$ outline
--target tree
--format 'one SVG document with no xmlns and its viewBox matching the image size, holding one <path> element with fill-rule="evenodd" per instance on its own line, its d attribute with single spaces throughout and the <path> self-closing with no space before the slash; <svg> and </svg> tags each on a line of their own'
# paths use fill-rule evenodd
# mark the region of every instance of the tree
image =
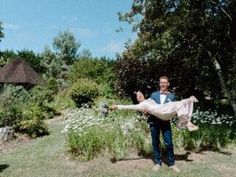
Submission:
<svg viewBox="0 0 236 177">
<path fill-rule="evenodd" d="M 2 32 L 3 30 L 2 26 L 2 22 L 0 20 L 0 41 L 1 43 L 1 38 L 5 37 L 4 36 L 4 33 Z M 2 65 L 2 53 L 0 50 L 0 59 L 1 61 L 0 61 Z"/>
<path fill-rule="evenodd" d="M 42 59 L 41 61 L 41 65 L 46 68 L 46 72 L 45 73 L 47 77 L 53 77 L 59 79 L 66 78 L 68 71 L 68 67 L 64 60 L 60 59 L 62 58 L 57 58 L 56 54 L 47 46 L 46 46 L 42 54 L 41 55 Z"/>
<path fill-rule="evenodd" d="M 44 73 L 46 69 L 45 67 L 44 67 L 40 64 L 42 59 L 42 57 L 38 54 L 35 53 L 31 50 L 23 49 L 25 50 L 18 51 L 17 57 L 19 57 L 25 59 L 26 61 L 36 72 L 40 73 Z M 12 59 L 14 59 L 13 57 Z"/>
<path fill-rule="evenodd" d="M 120 14 L 120 20 L 126 21 L 133 25 L 135 30 L 138 34 L 138 39 L 132 44 L 127 46 L 121 57 L 118 61 L 118 74 L 120 86 L 124 93 L 132 93 L 126 85 L 124 85 L 126 78 L 134 77 L 131 86 L 139 85 L 144 76 L 139 74 L 142 73 L 147 77 L 152 78 L 141 84 L 143 88 L 147 85 L 154 85 L 153 80 L 157 80 L 161 74 L 166 74 L 170 76 L 172 84 L 176 86 L 176 90 L 177 94 L 184 97 L 193 94 L 203 98 L 204 94 L 208 94 L 217 101 L 225 97 L 236 110 L 236 82 L 235 78 L 236 72 L 236 14 L 236 2 L 227 0 L 199 0 L 193 1 L 189 0 L 177 1 L 147 0 L 134 0 L 132 6 L 131 11 L 124 14 Z M 137 66 L 129 67 L 130 63 L 134 63 L 135 60 Z M 122 66 L 125 62 L 128 66 Z M 136 73 L 135 77 L 130 75 Z M 138 66 L 142 67 L 142 72 Z"/>
<path fill-rule="evenodd" d="M 6 64 L 11 60 L 17 57 L 17 54 L 12 50 L 6 50 L 2 52 L 0 52 L 0 67 L 2 67 Z"/>
<path fill-rule="evenodd" d="M 2 22 L 0 22 L 0 41 L 1 43 L 1 38 L 5 37 L 4 36 L 4 33 L 1 31 L 3 31 Z"/>
<path fill-rule="evenodd" d="M 76 41 L 75 37 L 73 33 L 67 30 L 68 31 L 60 32 L 58 33 L 58 37 L 57 35 L 53 40 L 53 46 L 56 51 L 56 53 L 58 56 L 58 57 L 63 59 L 66 63 L 67 64 L 72 64 L 74 59 L 76 58 L 77 51 L 80 46 L 80 43 Z"/>
</svg>

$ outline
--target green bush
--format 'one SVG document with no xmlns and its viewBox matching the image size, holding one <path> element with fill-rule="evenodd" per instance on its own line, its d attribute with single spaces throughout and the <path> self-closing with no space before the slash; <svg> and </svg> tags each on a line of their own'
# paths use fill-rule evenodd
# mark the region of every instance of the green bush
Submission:
<svg viewBox="0 0 236 177">
<path fill-rule="evenodd" d="M 48 103 L 52 101 L 53 101 L 54 96 L 53 98 L 55 92 L 53 91 L 55 90 L 51 90 L 46 87 L 48 86 L 36 86 L 31 90 L 30 91 L 30 97 L 29 102 L 32 102 L 37 104 L 42 107 L 47 106 Z"/>
<path fill-rule="evenodd" d="M 48 129 L 46 125 L 43 120 L 49 115 L 48 110 L 45 105 L 48 99 L 52 96 L 40 86 L 35 86 L 32 90 L 28 91 L 25 90 L 24 87 L 20 86 L 9 85 L 5 86 L 0 95 L 1 100 L 5 100 L 0 103 L 0 126 L 12 126 L 16 131 L 26 133 L 33 137 L 41 136 L 47 134 L 48 134 Z"/>
<path fill-rule="evenodd" d="M 44 113 L 43 112 L 42 108 L 41 108 L 36 104 L 32 104 L 25 108 L 25 109 L 22 114 L 23 118 L 20 123 L 20 131 L 26 133 L 32 137 L 34 138 L 40 136 L 47 135 L 49 134 L 47 125 L 45 124 L 44 119 L 46 118 Z"/>
<path fill-rule="evenodd" d="M 0 112 L 0 127 L 8 126 L 12 126 L 13 128 L 17 128 L 20 121 L 21 121 L 22 115 L 22 111 L 20 107 L 18 106 L 20 105 L 8 105 L 10 106 L 6 109 L 3 110 L 5 111 Z"/>
<path fill-rule="evenodd" d="M 69 108 L 73 108 L 75 107 L 75 103 L 74 102 L 71 98 L 69 94 L 69 93 L 68 89 L 65 89 L 65 90 L 58 92 L 58 94 L 54 96 L 54 101 L 49 104 L 51 108 L 52 107 L 55 110 L 59 112 L 62 110 Z"/>
<path fill-rule="evenodd" d="M 99 58 L 85 57 L 80 57 L 79 59 L 75 61 L 73 66 L 70 72 L 69 77 L 71 80 L 75 82 L 78 78 L 86 78 L 93 79 L 98 83 L 107 83 L 112 86 L 115 79 L 114 68 L 114 64 L 115 64 L 114 60 L 109 60 L 105 58 L 97 59 Z"/>
<path fill-rule="evenodd" d="M 54 100 L 54 98 L 57 92 L 57 88 L 55 79 L 51 78 L 50 78 L 45 85 L 39 85 L 34 87 L 33 89 L 29 91 L 30 97 L 26 104 L 36 104 L 41 107 L 42 110 L 47 118 L 51 118 L 55 116 L 56 112 L 50 105 Z"/>
<path fill-rule="evenodd" d="M 99 87 L 97 83 L 92 80 L 84 78 L 80 79 L 78 79 L 72 86 L 70 93 L 70 95 L 72 99 L 78 107 L 80 107 L 84 104 L 91 104 L 95 98 L 99 95 Z"/>
<path fill-rule="evenodd" d="M 4 100 L 0 102 L 0 108 L 1 112 L 0 117 L 0 126 L 11 126 L 16 127 L 19 122 L 21 118 L 22 111 L 21 109 L 21 105 L 27 100 L 29 96 L 27 92 L 22 86 L 18 86 L 8 85 L 9 86 L 4 86 L 4 87 L 0 95 L 0 100 Z"/>
</svg>

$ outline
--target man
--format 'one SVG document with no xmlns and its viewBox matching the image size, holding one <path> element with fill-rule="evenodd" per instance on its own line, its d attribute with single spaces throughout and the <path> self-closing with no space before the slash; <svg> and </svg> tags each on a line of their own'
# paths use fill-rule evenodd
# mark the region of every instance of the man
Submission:
<svg viewBox="0 0 236 177">
<path fill-rule="evenodd" d="M 161 156 L 160 143 L 160 132 L 162 132 L 164 143 L 167 151 L 167 155 L 168 165 L 173 171 L 177 172 L 181 171 L 175 165 L 174 153 L 172 139 L 172 135 L 170 121 L 164 121 L 155 117 L 151 115 L 150 115 L 148 119 L 148 122 L 150 126 L 151 135 L 152 139 L 153 153 L 154 162 L 155 166 L 153 168 L 154 171 L 158 171 L 161 168 L 162 164 Z M 175 99 L 175 95 L 172 93 L 168 91 L 169 83 L 170 85 L 168 77 L 164 76 L 161 76 L 159 80 L 160 91 L 156 91 L 151 94 L 151 98 L 157 103 L 160 104 L 164 104 L 168 102 L 176 100 Z"/>
</svg>

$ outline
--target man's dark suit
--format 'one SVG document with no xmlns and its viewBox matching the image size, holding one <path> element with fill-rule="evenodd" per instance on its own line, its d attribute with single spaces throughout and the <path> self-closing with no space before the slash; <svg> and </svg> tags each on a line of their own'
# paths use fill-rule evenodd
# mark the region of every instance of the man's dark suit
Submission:
<svg viewBox="0 0 236 177">
<path fill-rule="evenodd" d="M 172 135 L 170 121 L 164 121 L 155 117 L 151 115 L 150 115 L 148 119 L 149 125 L 150 123 L 150 128 L 152 140 L 153 152 L 154 163 L 157 164 L 162 165 L 161 155 L 160 146 L 160 132 L 162 132 L 164 143 L 166 147 L 167 153 L 167 155 L 168 165 L 171 166 L 175 164 L 173 146 L 172 139 Z M 152 99 L 158 104 L 161 104 L 160 97 L 160 91 L 157 91 L 152 93 L 151 98 Z M 172 93 L 168 92 L 166 95 L 166 98 L 164 103 L 167 103 L 175 100 L 175 95 Z"/>
</svg>

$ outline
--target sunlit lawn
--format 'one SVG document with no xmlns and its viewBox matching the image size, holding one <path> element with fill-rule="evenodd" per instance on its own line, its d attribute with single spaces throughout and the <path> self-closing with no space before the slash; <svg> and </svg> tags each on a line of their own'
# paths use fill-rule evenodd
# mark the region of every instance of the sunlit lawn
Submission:
<svg viewBox="0 0 236 177">
<path fill-rule="evenodd" d="M 172 176 L 195 177 L 199 176 L 220 177 L 222 176 L 227 177 L 235 176 L 236 171 L 234 167 L 236 166 L 236 149 L 233 145 L 219 152 L 205 151 L 198 153 L 176 152 L 176 164 L 182 171 L 178 174 L 174 174 L 165 164 L 160 172 L 156 173 L 151 171 L 153 165 L 151 159 L 140 158 L 135 153 L 131 153 L 125 160 L 112 163 L 109 156 L 105 155 L 88 162 L 80 162 L 76 160 L 71 160 L 66 151 L 65 136 L 61 134 L 62 126 L 62 120 L 58 118 L 50 121 L 50 126 L 51 134 L 42 138 L 38 138 L 25 143 L 11 150 L 11 149 L 0 154 L 0 176 L 3 177 L 67 177 L 88 176 L 123 176 L 121 177 L 130 176 L 143 176 L 148 177 L 161 176 L 165 177 Z"/>
</svg>

